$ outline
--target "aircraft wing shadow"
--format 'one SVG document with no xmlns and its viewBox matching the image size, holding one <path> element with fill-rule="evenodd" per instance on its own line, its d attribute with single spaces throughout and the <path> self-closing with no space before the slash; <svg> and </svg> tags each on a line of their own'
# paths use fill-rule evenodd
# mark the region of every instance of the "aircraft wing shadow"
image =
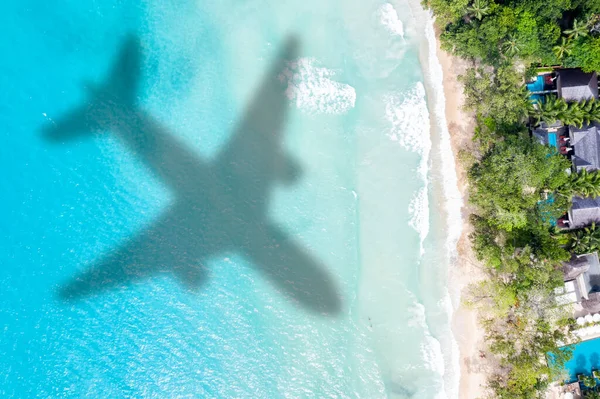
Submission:
<svg viewBox="0 0 600 399">
<path fill-rule="evenodd" d="M 247 256 L 270 280 L 275 286 L 296 301 L 316 312 L 335 313 L 341 311 L 341 302 L 336 289 L 333 276 L 328 273 L 325 265 L 319 262 L 298 245 L 298 242 L 277 227 L 268 224 L 262 231 L 253 231 L 253 235 L 250 239 L 252 244 L 247 247 Z"/>
<path fill-rule="evenodd" d="M 117 64 L 123 66 L 113 68 L 113 75 L 121 73 L 128 79 L 116 77 L 117 83 L 104 85 L 108 90 L 97 92 L 96 100 L 79 109 L 78 115 L 67 119 L 65 135 L 61 135 L 60 124 L 50 129 L 54 138 L 66 139 L 73 136 L 73 129 L 102 130 L 117 135 L 130 151 L 137 156 L 173 191 L 175 202 L 156 223 L 107 255 L 87 271 L 75 277 L 60 289 L 59 296 L 65 300 L 94 295 L 104 290 L 124 287 L 135 281 L 157 274 L 174 273 L 188 288 L 197 289 L 207 277 L 203 263 L 214 257 L 237 253 L 246 257 L 291 299 L 311 310 L 327 314 L 339 313 L 341 305 L 333 279 L 325 267 L 305 251 L 291 237 L 268 220 L 270 189 L 278 181 L 291 182 L 299 175 L 300 169 L 282 149 L 283 132 L 288 106 L 282 83 L 278 80 L 286 61 L 298 57 L 298 43 L 293 37 L 288 40 L 263 81 L 231 139 L 213 163 L 208 164 L 199 158 L 163 126 L 131 102 L 135 96 L 125 84 L 137 85 L 132 79 L 140 76 L 126 68 L 138 65 L 140 50 L 136 40 L 128 40 Z M 112 89 L 126 94 L 113 94 Z"/>
<path fill-rule="evenodd" d="M 125 288 L 135 281 L 142 280 L 154 275 L 169 273 L 176 274 L 188 288 L 197 289 L 204 281 L 206 274 L 203 267 L 197 262 L 200 257 L 198 253 L 190 253 L 189 248 L 192 239 L 182 227 L 173 212 L 168 212 L 157 221 L 150 228 L 127 240 L 118 248 L 110 252 L 101 260 L 84 272 L 74 277 L 66 284 L 59 288 L 59 297 L 65 300 L 72 301 L 83 297 L 95 295 L 105 290 Z"/>
</svg>

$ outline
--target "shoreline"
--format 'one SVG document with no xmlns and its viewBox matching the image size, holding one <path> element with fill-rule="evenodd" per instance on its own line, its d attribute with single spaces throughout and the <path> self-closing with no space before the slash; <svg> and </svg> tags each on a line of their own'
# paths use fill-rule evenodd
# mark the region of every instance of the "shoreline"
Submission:
<svg viewBox="0 0 600 399">
<path fill-rule="evenodd" d="M 484 386 L 487 379 L 485 360 L 481 358 L 480 354 L 485 353 L 484 332 L 478 324 L 478 315 L 476 310 L 466 307 L 462 302 L 463 293 L 469 285 L 484 278 L 484 274 L 472 251 L 469 238 L 472 228 L 468 220 L 469 210 L 467 200 L 467 171 L 459 160 L 460 151 L 470 146 L 474 130 L 474 121 L 473 116 L 462 109 L 464 101 L 463 87 L 456 77 L 465 71 L 468 66 L 467 62 L 451 55 L 440 48 L 440 32 L 436 27 L 435 32 L 437 58 L 442 67 L 443 79 L 443 88 L 445 99 L 445 116 L 450 137 L 451 145 L 454 156 L 458 187 L 460 193 L 463 199 L 462 218 L 462 231 L 457 246 L 457 257 L 448 274 L 448 288 L 453 298 L 460 298 L 456 305 L 452 319 L 452 330 L 459 349 L 460 372 L 459 385 L 459 398 L 472 399 L 485 397 L 485 391 Z"/>
</svg>

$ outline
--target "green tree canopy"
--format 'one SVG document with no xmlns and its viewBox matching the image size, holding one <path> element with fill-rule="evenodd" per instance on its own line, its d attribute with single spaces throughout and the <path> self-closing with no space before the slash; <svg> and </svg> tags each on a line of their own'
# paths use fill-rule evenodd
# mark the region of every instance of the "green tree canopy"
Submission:
<svg viewBox="0 0 600 399">
<path fill-rule="evenodd" d="M 467 8 L 468 13 L 472 15 L 479 20 L 481 20 L 485 15 L 489 14 L 490 10 L 490 8 L 487 1 L 485 0 L 474 0 L 472 4 L 468 7 Z"/>
<path fill-rule="evenodd" d="M 541 398 L 550 382 L 557 379 L 563 364 L 570 357 L 570 351 L 558 347 L 558 341 L 567 341 L 570 333 L 563 307 L 557 307 L 553 289 L 563 284 L 561 262 L 570 259 L 570 250 L 600 247 L 600 239 L 595 231 L 557 232 L 550 222 L 565 213 L 573 195 L 598 195 L 598 177 L 592 173 L 568 174 L 570 162 L 550 147 L 533 142 L 523 129 L 528 117 L 549 122 L 557 121 L 580 126 L 600 119 L 600 107 L 592 101 L 569 103 L 550 97 L 543 106 L 534 106 L 522 83 L 538 65 L 580 67 L 587 71 L 600 70 L 600 26 L 596 33 L 589 29 L 599 21 L 600 0 L 423 0 L 434 10 L 441 32 L 442 48 L 474 64 L 461 78 L 465 94 L 465 108 L 475 114 L 474 146 L 469 146 L 472 166 L 469 170 L 469 198 L 473 231 L 470 237 L 477 259 L 483 263 L 487 278 L 474 288 L 470 303 L 483 309 L 486 338 L 496 366 L 487 383 L 495 398 Z M 539 358 L 550 352 L 554 361 L 546 363 Z"/>
<path fill-rule="evenodd" d="M 505 124 L 513 124 L 519 122 L 524 121 L 529 103 L 528 97 L 524 96 L 524 89 L 522 83 L 522 77 L 510 66 L 499 68 L 494 72 L 487 71 L 483 68 L 469 69 L 466 74 L 459 78 L 463 82 L 466 97 L 465 102 L 465 108 L 484 118 L 489 116 L 493 117 L 495 121 Z"/>
<path fill-rule="evenodd" d="M 596 391 L 590 391 L 592 390 L 585 392 L 583 397 L 586 399 L 600 399 L 600 392 Z"/>
<path fill-rule="evenodd" d="M 565 185 L 559 188 L 558 192 L 571 198 L 574 196 L 585 197 L 600 197 L 600 172 L 598 171 L 588 172 L 585 168 L 578 173 L 572 173 Z"/>
<path fill-rule="evenodd" d="M 556 56 L 560 59 L 564 58 L 567 55 L 571 54 L 573 49 L 573 42 L 569 39 L 565 37 L 562 37 L 560 43 L 553 47 L 553 51 Z"/>
<path fill-rule="evenodd" d="M 584 254 L 589 253 L 600 250 L 600 229 L 594 223 L 591 226 L 569 232 L 571 242 L 569 246 L 572 251 L 577 254 Z"/>
<path fill-rule="evenodd" d="M 565 65 L 571 67 L 581 67 L 585 72 L 600 71 L 600 37 L 588 37 L 582 40 L 581 40 L 574 46 L 571 54 L 565 62 Z"/>
<path fill-rule="evenodd" d="M 495 145 L 483 159 L 472 167 L 469 177 L 472 184 L 470 195 L 471 202 L 478 206 L 483 215 L 494 221 L 497 227 L 509 231 L 527 226 L 529 210 L 535 209 L 537 204 L 540 200 L 540 193 L 544 190 L 554 191 L 566 183 L 569 176 L 564 172 L 570 165 L 566 158 L 553 152 L 550 148 L 539 145 L 530 140 L 512 140 L 508 139 Z"/>
<path fill-rule="evenodd" d="M 587 22 L 577 21 L 579 20 L 575 19 L 572 28 L 570 29 L 565 30 L 564 33 L 570 38 L 577 39 L 580 37 L 584 37 L 588 35 L 589 33 L 589 26 Z"/>
</svg>

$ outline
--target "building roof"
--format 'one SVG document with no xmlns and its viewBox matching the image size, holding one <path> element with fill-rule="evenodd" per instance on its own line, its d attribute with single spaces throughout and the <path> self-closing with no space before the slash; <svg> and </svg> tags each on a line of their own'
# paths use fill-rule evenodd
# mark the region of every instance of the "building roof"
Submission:
<svg viewBox="0 0 600 399">
<path fill-rule="evenodd" d="M 593 223 L 600 223 L 600 197 L 592 198 L 573 197 L 571 210 L 568 212 L 570 224 L 569 223 L 569 228 L 574 229 L 585 227 Z"/>
<path fill-rule="evenodd" d="M 597 124 L 593 124 L 577 128 L 571 125 L 570 130 L 571 144 L 573 148 L 572 162 L 578 172 L 585 168 L 590 171 L 600 169 L 600 130 Z"/>
<path fill-rule="evenodd" d="M 594 98 L 598 98 L 598 80 L 596 72 L 589 73 L 585 73 L 579 69 L 564 69 L 556 71 L 558 75 L 557 84 L 558 96 L 567 101 L 580 101 L 584 99 Z"/>
<path fill-rule="evenodd" d="M 589 289 L 589 292 L 596 292 L 600 291 L 600 263 L 597 252 L 595 252 L 590 254 L 586 254 L 585 257 L 590 267 L 588 271 L 583 274 L 586 284 Z"/>
<path fill-rule="evenodd" d="M 578 257 L 574 255 L 569 262 L 563 262 L 563 267 L 564 281 L 574 280 L 576 277 L 590 269 L 590 264 L 585 256 L 583 257 Z"/>
<path fill-rule="evenodd" d="M 574 302 L 569 299 L 573 296 L 572 293 L 575 293 L 578 301 L 589 299 L 589 294 L 600 291 L 600 263 L 597 252 L 581 255 L 574 255 L 569 262 L 563 262 L 563 269 L 565 285 L 562 290 L 561 301 L 565 303 Z"/>
<path fill-rule="evenodd" d="M 535 140 L 539 142 L 539 143 L 543 145 L 547 145 L 549 144 L 548 139 L 548 131 L 547 129 L 539 128 L 539 127 L 532 130 L 532 134 Z"/>
</svg>

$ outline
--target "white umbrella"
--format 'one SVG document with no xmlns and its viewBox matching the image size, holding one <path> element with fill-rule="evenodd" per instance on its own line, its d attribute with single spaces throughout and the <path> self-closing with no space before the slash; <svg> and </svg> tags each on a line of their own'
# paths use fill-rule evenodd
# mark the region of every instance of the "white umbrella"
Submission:
<svg viewBox="0 0 600 399">
<path fill-rule="evenodd" d="M 576 323 L 579 325 L 583 325 L 585 324 L 585 320 L 584 317 L 579 317 L 578 319 L 577 317 Z"/>
<path fill-rule="evenodd" d="M 591 323 L 593 322 L 593 318 L 592 315 L 589 314 L 585 316 L 585 320 L 587 323 Z"/>
<path fill-rule="evenodd" d="M 593 315 L 593 321 L 596 322 L 600 322 L 600 314 L 598 313 L 597 313 Z"/>
</svg>

